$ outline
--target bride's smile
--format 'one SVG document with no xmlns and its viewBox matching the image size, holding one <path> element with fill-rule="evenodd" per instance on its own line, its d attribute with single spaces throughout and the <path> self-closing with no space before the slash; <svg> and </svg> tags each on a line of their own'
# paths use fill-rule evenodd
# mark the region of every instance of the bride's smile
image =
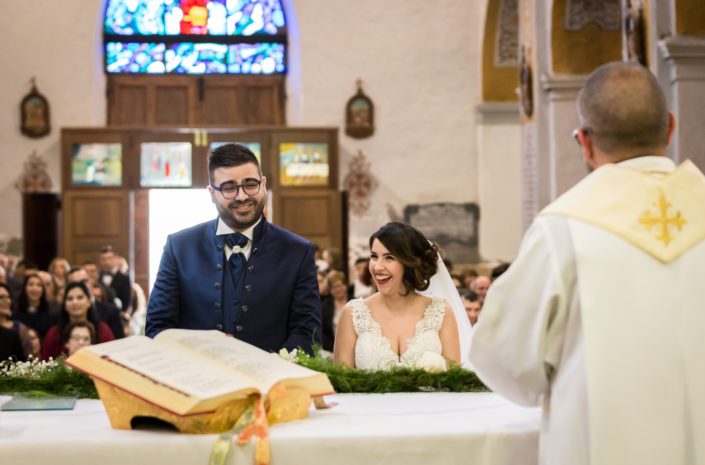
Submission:
<svg viewBox="0 0 705 465">
<path fill-rule="evenodd" d="M 371 256 L 369 264 L 370 271 L 377 285 L 378 290 L 381 294 L 404 293 L 405 291 L 402 281 L 404 270 L 403 266 L 388 250 L 378 239 L 374 239 L 371 249 Z"/>
</svg>

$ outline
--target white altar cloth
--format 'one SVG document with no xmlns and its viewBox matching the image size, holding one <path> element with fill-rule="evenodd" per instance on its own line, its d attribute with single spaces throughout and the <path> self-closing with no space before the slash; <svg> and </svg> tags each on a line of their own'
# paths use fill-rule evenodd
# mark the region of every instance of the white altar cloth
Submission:
<svg viewBox="0 0 705 465">
<path fill-rule="evenodd" d="M 338 406 L 327 410 L 311 410 L 307 419 L 274 425 L 270 429 L 271 465 L 390 464 L 410 465 L 445 464 L 533 465 L 537 463 L 541 412 L 539 408 L 525 408 L 515 405 L 494 393 L 405 393 L 401 394 L 339 394 L 326 397 L 327 402 L 337 402 Z M 131 464 L 207 465 L 216 435 L 189 435 L 160 430 L 116 430 L 111 428 L 102 403 L 96 400 L 79 400 L 71 411 L 0 412 L 0 463 L 16 465 L 49 463 L 57 465 L 102 464 Z M 251 464 L 253 460 L 253 443 L 241 447 L 234 444 L 228 464 Z M 10 396 L 0 396 L 0 404 L 10 400 Z"/>
</svg>

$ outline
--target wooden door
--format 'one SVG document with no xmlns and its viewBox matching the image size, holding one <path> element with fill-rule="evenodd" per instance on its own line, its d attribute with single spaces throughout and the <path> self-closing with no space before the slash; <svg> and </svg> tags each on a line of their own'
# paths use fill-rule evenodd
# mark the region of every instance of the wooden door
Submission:
<svg viewBox="0 0 705 465">
<path fill-rule="evenodd" d="M 81 265 L 87 260 L 98 261 L 101 247 L 107 245 L 112 245 L 117 254 L 129 258 L 133 227 L 131 226 L 132 198 L 130 191 L 119 189 L 82 189 L 78 190 L 65 190 L 63 194 L 63 254 L 72 265 Z"/>
<path fill-rule="evenodd" d="M 274 210 L 274 223 L 292 232 L 301 236 L 323 248 L 333 247 L 344 251 L 342 224 L 343 226 L 342 197 L 342 192 L 331 190 L 309 189 L 282 189 L 273 192 Z"/>
</svg>

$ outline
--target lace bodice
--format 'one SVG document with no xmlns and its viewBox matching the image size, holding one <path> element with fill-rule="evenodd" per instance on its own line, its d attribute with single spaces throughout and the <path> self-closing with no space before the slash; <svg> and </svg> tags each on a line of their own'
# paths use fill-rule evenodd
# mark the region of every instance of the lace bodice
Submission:
<svg viewBox="0 0 705 465">
<path fill-rule="evenodd" d="M 390 341 L 382 335 L 381 327 L 372 317 L 371 312 L 362 298 L 351 301 L 353 323 L 357 338 L 355 349 L 355 368 L 374 370 L 380 370 L 389 369 L 397 366 L 406 367 L 417 367 L 419 361 L 425 352 L 431 352 L 441 354 L 442 348 L 439 333 L 443 320 L 445 309 L 444 299 L 434 298 L 425 310 L 423 318 L 416 323 L 415 334 L 407 340 L 407 350 L 400 357 L 393 351 Z"/>
</svg>

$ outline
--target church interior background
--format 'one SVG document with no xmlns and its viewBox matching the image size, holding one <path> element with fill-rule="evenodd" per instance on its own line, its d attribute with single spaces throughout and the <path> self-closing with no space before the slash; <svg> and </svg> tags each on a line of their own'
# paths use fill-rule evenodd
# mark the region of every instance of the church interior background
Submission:
<svg viewBox="0 0 705 465">
<path fill-rule="evenodd" d="M 574 101 L 588 74 L 603 62 L 634 59 L 647 65 L 660 80 L 678 124 L 668 155 L 677 162 L 689 158 L 705 170 L 705 150 L 699 136 L 705 121 L 705 4 L 700 0 L 525 0 L 351 1 L 283 0 L 287 44 L 283 90 L 284 114 L 276 124 L 298 128 L 333 128 L 338 162 L 330 165 L 337 190 L 347 190 L 345 235 L 350 259 L 365 253 L 367 238 L 381 225 L 396 218 L 418 224 L 429 236 L 446 242 L 450 259 L 459 264 L 513 260 L 523 232 L 537 212 L 587 173 L 570 133 L 578 125 Z M 4 6 L 7 39 L 0 47 L 4 78 L 0 91 L 0 139 L 3 143 L 0 170 L 0 252 L 22 255 L 24 239 L 37 232 L 23 229 L 23 192 L 56 192 L 60 199 L 67 187 L 62 174 L 62 128 L 108 128 L 111 117 L 104 57 L 105 0 L 42 2 L 10 2 Z M 22 130 L 21 102 L 34 85 L 49 104 L 49 134 L 29 138 Z M 367 137 L 353 137 L 346 132 L 346 105 L 359 86 L 374 104 L 374 132 Z M 134 242 L 123 254 L 134 260 L 140 249 Z"/>
</svg>

